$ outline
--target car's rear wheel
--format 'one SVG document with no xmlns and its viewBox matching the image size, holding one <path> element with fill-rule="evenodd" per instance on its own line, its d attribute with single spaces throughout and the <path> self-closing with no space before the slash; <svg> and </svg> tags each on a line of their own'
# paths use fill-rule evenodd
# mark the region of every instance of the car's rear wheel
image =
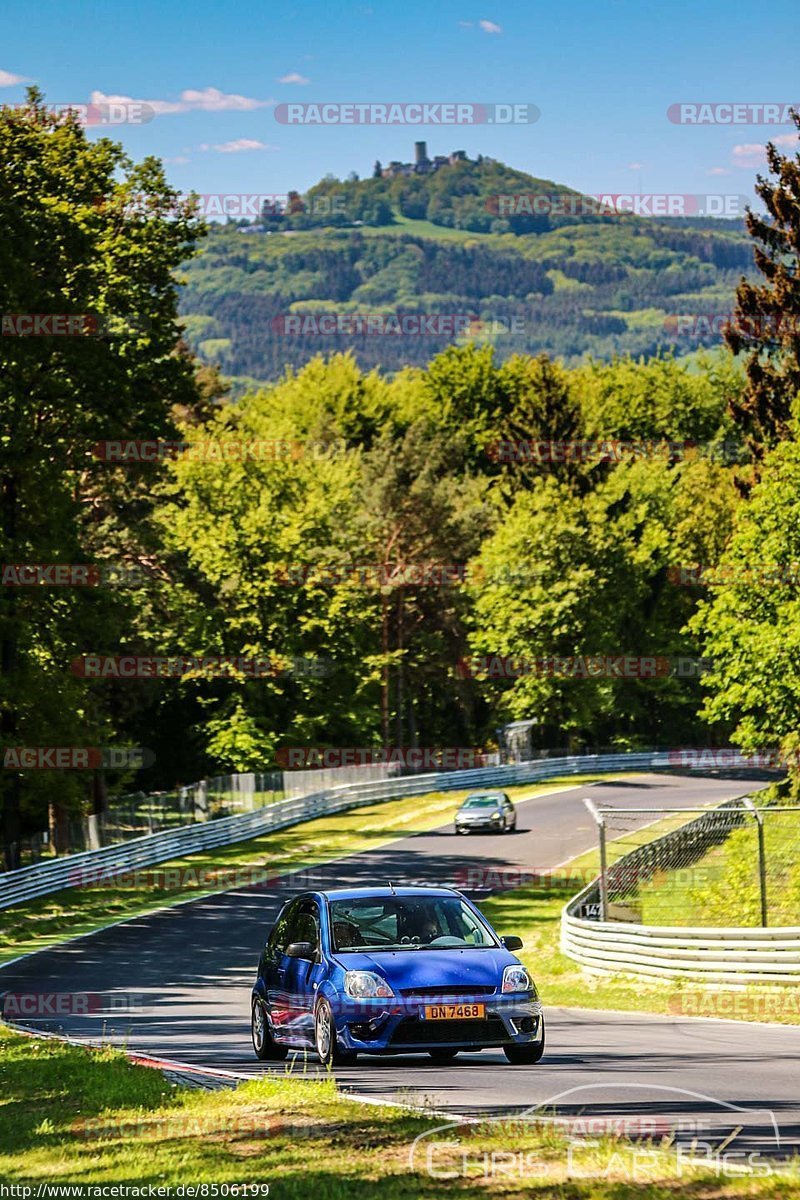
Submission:
<svg viewBox="0 0 800 1200">
<path fill-rule="evenodd" d="M 538 1063 L 544 1054 L 545 1046 L 545 1036 L 544 1017 L 542 1019 L 540 1040 L 534 1043 L 524 1045 L 514 1044 L 503 1046 L 505 1055 L 509 1063 L 516 1065 L 532 1065 Z"/>
<path fill-rule="evenodd" d="M 259 999 L 253 1001 L 251 1017 L 251 1031 L 254 1050 L 257 1058 L 263 1061 L 280 1061 L 286 1058 L 288 1051 L 287 1047 L 276 1044 L 272 1038 L 264 1006 Z"/>
<path fill-rule="evenodd" d="M 355 1052 L 342 1050 L 339 1046 L 332 1010 L 328 1001 L 323 998 L 318 1002 L 315 1014 L 315 1048 L 322 1063 L 327 1066 L 348 1065 L 354 1063 L 357 1057 Z"/>
<path fill-rule="evenodd" d="M 429 1054 L 433 1061 L 439 1063 L 445 1063 L 454 1060 L 459 1052 L 458 1049 L 446 1048 L 437 1048 L 428 1051 Z"/>
</svg>

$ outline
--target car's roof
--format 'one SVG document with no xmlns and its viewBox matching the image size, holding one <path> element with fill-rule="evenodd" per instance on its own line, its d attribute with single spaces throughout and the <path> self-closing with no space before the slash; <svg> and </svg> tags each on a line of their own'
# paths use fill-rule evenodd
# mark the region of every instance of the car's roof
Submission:
<svg viewBox="0 0 800 1200">
<path fill-rule="evenodd" d="M 505 797 L 507 794 L 500 790 L 489 789 L 489 790 L 476 791 L 469 794 L 462 803 L 466 803 L 467 800 L 478 798 L 486 798 L 497 799 Z"/>
<path fill-rule="evenodd" d="M 402 886 L 391 887 L 386 885 L 371 887 L 357 887 L 328 889 L 315 893 L 331 900 L 351 900 L 363 898 L 416 897 L 428 895 L 439 895 L 451 896 L 458 894 L 456 889 L 448 887 Z"/>
</svg>

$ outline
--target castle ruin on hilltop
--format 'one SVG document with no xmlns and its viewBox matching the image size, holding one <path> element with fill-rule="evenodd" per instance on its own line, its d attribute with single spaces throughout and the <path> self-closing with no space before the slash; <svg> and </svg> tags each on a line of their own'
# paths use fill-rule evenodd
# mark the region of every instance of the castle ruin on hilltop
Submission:
<svg viewBox="0 0 800 1200">
<path fill-rule="evenodd" d="M 416 174 L 431 174 L 443 167 L 456 165 L 457 163 L 470 161 L 464 150 L 456 150 L 447 155 L 438 155 L 429 160 L 427 153 L 427 142 L 418 140 L 415 144 L 415 158 L 413 163 L 405 163 L 397 161 L 390 162 L 388 166 L 380 169 L 380 173 L 383 178 L 390 178 L 398 176 L 408 176 Z"/>
</svg>

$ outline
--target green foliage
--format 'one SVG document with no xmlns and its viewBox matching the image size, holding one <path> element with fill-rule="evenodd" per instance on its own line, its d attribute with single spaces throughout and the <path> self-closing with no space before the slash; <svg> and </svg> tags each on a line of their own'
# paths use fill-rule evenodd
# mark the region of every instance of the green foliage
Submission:
<svg viewBox="0 0 800 1200">
<path fill-rule="evenodd" d="M 7 314 L 87 314 L 103 324 L 98 336 L 5 336 L 0 339 L 0 458 L 2 559 L 5 563 L 134 563 L 146 556 L 147 490 L 92 456 L 92 444 L 103 439 L 146 437 L 169 429 L 172 404 L 191 408 L 196 398 L 191 359 L 174 352 L 179 335 L 174 271 L 191 251 L 200 230 L 153 158 L 136 166 L 108 139 L 90 143 L 76 117 L 64 119 L 48 113 L 33 89 L 26 109 L 0 108 L 0 215 L 5 233 L 0 246 L 0 312 Z M 70 658 L 106 639 L 117 644 L 136 602 L 109 589 L 5 588 L 0 603 L 0 713 L 3 746 L 108 745 L 120 727 L 118 711 L 70 674 Z M 40 809 L 45 786 L 52 796 L 52 776 L 26 777 L 3 770 L 3 827 L 7 846 L 19 838 L 21 809 Z M 87 773 L 68 776 L 58 790 L 61 810 L 76 806 L 91 780 Z M 126 504 L 140 513 L 139 531 L 119 518 Z M 130 212 L 132 195 L 146 199 L 147 214 Z"/>
<path fill-rule="evenodd" d="M 771 446 L 787 434 L 794 403 L 800 394 L 800 153 L 785 156 L 770 142 L 766 150 L 771 179 L 759 176 L 756 191 L 766 207 L 766 214 L 747 213 L 747 229 L 755 243 L 755 262 L 763 278 L 757 283 L 743 279 L 738 287 L 735 319 L 725 338 L 734 353 L 744 353 L 748 387 L 731 411 L 747 437 L 755 460 L 760 460 Z M 793 119 L 800 135 L 800 113 L 794 111 Z"/>
<path fill-rule="evenodd" d="M 361 366 L 395 373 L 410 364 L 422 367 L 451 340 L 446 336 L 412 337 L 283 335 L 273 322 L 287 312 L 402 312 L 470 314 L 484 323 L 469 334 L 474 341 L 490 340 L 503 360 L 515 354 L 555 354 L 570 363 L 624 354 L 654 356 L 672 350 L 682 354 L 719 341 L 719 335 L 702 327 L 676 336 L 667 320 L 683 314 L 728 312 L 742 272 L 752 272 L 752 253 L 739 223 L 709 220 L 686 222 L 577 212 L 563 215 L 503 212 L 520 197 L 578 197 L 568 189 L 484 159 L 445 167 L 432 174 L 342 182 L 331 177 L 312 187 L 303 198 L 294 193 L 285 213 L 271 212 L 255 226 L 215 227 L 204 254 L 188 270 L 181 311 L 190 319 L 193 345 L 210 340 L 216 358 L 230 375 L 262 379 L 279 379 L 288 363 L 299 367 L 319 353 L 353 350 Z"/>
<path fill-rule="evenodd" d="M 797 716 L 800 688 L 797 664 L 800 660 L 800 450 L 798 424 L 790 424 L 790 437 L 764 459 L 760 484 L 755 487 L 748 503 L 740 507 L 732 541 L 720 560 L 718 578 L 709 601 L 701 605 L 692 626 L 715 661 L 715 675 L 708 681 L 713 689 L 704 708 L 710 718 L 736 722 L 735 741 L 745 749 L 781 746 L 790 754 L 799 747 Z"/>
</svg>

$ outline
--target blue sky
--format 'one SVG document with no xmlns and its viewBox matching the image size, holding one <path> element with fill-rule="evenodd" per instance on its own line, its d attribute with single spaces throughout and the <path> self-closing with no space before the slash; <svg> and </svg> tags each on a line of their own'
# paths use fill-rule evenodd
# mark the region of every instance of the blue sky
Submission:
<svg viewBox="0 0 800 1200">
<path fill-rule="evenodd" d="M 181 190 L 240 193 L 303 190 L 325 174 L 371 173 L 374 160 L 411 159 L 415 139 L 426 139 L 431 155 L 462 147 L 472 158 L 479 152 L 586 192 L 751 193 L 762 145 L 770 136 L 791 144 L 790 126 L 672 125 L 665 112 L 673 102 L 799 102 L 797 51 L 800 17 L 798 0 L 770 0 L 766 30 L 760 39 L 752 25 L 760 10 L 738 0 L 678 0 L 657 4 L 643 0 L 576 0 L 562 5 L 526 0 L 474 4 L 471 0 L 406 0 L 398 5 L 380 2 L 210 4 L 207 0 L 139 0 L 135 3 L 39 0 L 16 19 L 5 19 L 0 62 L 0 100 L 19 101 L 25 93 L 19 76 L 35 81 L 53 103 L 85 103 L 96 93 L 156 102 L 158 115 L 146 125 L 116 127 L 112 133 L 136 159 L 152 152 L 166 160 L 170 180 Z M 275 104 L 298 101 L 531 103 L 542 111 L 537 124 L 508 126 L 286 126 L 275 120 Z"/>
</svg>

